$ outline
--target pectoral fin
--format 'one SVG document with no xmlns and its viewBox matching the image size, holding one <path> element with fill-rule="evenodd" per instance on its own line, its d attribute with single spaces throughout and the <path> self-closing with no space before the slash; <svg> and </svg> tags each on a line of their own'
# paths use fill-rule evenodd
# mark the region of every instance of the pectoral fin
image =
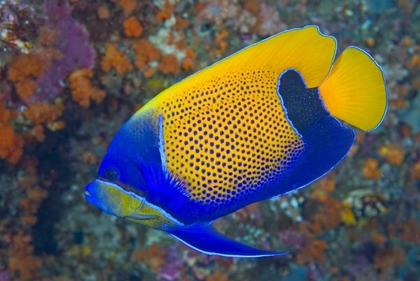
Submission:
<svg viewBox="0 0 420 281">
<path fill-rule="evenodd" d="M 284 255 L 289 252 L 275 252 L 257 249 L 231 239 L 221 234 L 208 223 L 198 223 L 192 225 L 176 228 L 169 231 L 170 234 L 185 244 L 196 250 L 209 255 L 217 255 L 229 257 L 263 257 Z"/>
</svg>

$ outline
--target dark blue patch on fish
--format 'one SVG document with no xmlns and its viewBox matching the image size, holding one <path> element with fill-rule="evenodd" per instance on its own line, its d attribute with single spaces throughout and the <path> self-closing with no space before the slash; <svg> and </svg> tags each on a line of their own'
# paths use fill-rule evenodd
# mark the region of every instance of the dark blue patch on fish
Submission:
<svg viewBox="0 0 420 281">
<path fill-rule="evenodd" d="M 272 192 L 272 196 L 278 196 L 305 186 L 322 176 L 330 170 L 343 159 L 350 149 L 355 139 L 355 131 L 342 125 L 337 119 L 331 116 L 324 106 L 323 102 L 320 97 L 318 88 L 307 88 L 301 76 L 296 70 L 290 69 L 280 75 L 277 91 L 282 103 L 287 118 L 298 133 L 304 142 L 304 148 L 302 153 L 292 168 L 290 169 L 273 184 L 277 186 Z M 315 163 L 309 167 L 308 163 Z"/>
<path fill-rule="evenodd" d="M 308 89 L 305 84 L 300 74 L 294 70 L 288 70 L 279 76 L 278 93 L 281 97 L 286 115 L 294 128 L 298 131 L 300 135 L 304 135 L 308 128 L 310 126 L 330 116 L 330 115 L 326 110 L 320 97 L 318 88 L 314 88 Z"/>
</svg>

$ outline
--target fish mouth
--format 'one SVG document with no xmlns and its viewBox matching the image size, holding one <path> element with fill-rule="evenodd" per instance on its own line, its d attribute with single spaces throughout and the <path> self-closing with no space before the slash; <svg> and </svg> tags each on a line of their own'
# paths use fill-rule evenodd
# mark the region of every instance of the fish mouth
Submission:
<svg viewBox="0 0 420 281">
<path fill-rule="evenodd" d="M 146 198 L 141 196 L 136 193 L 129 191 L 117 184 L 104 181 L 96 178 L 94 181 L 87 185 L 84 193 L 86 201 L 96 206 L 106 213 L 132 222 L 158 229 L 166 229 L 168 226 L 183 225 L 171 217 L 162 209 L 148 202 Z"/>
<path fill-rule="evenodd" d="M 91 194 L 92 187 L 93 189 L 92 185 L 95 183 L 91 182 L 93 183 L 88 184 L 86 187 L 84 195 L 85 195 L 85 200 L 89 203 L 94 204 L 94 197 L 92 193 Z"/>
<path fill-rule="evenodd" d="M 157 215 L 149 214 L 132 214 L 132 215 L 124 217 L 125 219 L 130 220 L 140 221 L 149 220 L 157 218 Z"/>
</svg>

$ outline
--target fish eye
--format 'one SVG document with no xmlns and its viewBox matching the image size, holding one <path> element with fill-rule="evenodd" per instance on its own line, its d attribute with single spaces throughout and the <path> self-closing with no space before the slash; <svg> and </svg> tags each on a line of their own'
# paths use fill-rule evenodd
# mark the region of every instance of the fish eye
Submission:
<svg viewBox="0 0 420 281">
<path fill-rule="evenodd" d="M 110 169 L 109 169 L 105 172 L 105 176 L 107 180 L 111 181 L 115 181 L 118 177 L 118 173 L 116 169 L 112 168 Z"/>
</svg>

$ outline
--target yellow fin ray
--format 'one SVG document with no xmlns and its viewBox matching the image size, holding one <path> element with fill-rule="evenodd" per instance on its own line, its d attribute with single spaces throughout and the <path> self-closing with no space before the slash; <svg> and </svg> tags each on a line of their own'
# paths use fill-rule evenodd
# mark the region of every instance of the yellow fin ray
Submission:
<svg viewBox="0 0 420 281">
<path fill-rule="evenodd" d="M 207 67 L 188 77 L 159 94 L 157 98 L 148 103 L 147 108 L 157 103 L 162 103 L 170 96 L 175 95 L 180 92 L 189 92 L 196 87 L 205 88 L 208 84 L 214 83 L 214 80 L 223 79 L 231 75 L 233 76 L 240 73 L 264 71 L 268 71 L 279 75 L 288 69 L 295 69 L 301 74 L 309 88 L 318 87 L 328 74 L 335 56 L 336 50 L 336 41 L 334 37 L 328 36 L 321 33 L 317 26 L 307 26 L 305 27 L 285 31 L 249 46 L 214 64 Z M 278 77 L 267 82 L 268 85 L 277 84 Z"/>
<path fill-rule="evenodd" d="M 327 108 L 332 115 L 350 124 L 363 130 L 371 130 L 377 127 L 381 122 L 385 114 L 387 106 L 387 97 L 385 80 L 382 71 L 373 58 L 362 50 L 355 47 L 348 47 L 336 60 L 330 73 L 327 78 L 320 86 L 320 93 Z"/>
<path fill-rule="evenodd" d="M 196 78 L 201 79 L 205 77 L 218 76 L 224 72 L 230 72 L 234 69 L 261 70 L 272 70 L 279 74 L 279 75 L 287 69 L 292 68 L 300 72 L 309 88 L 316 87 L 320 85 L 327 75 L 331 67 L 336 51 L 336 42 L 334 38 L 330 36 L 323 35 L 316 26 L 308 26 L 303 28 L 286 31 L 273 36 L 262 41 L 247 47 L 211 66 L 203 70 L 183 81 L 190 82 Z"/>
</svg>

